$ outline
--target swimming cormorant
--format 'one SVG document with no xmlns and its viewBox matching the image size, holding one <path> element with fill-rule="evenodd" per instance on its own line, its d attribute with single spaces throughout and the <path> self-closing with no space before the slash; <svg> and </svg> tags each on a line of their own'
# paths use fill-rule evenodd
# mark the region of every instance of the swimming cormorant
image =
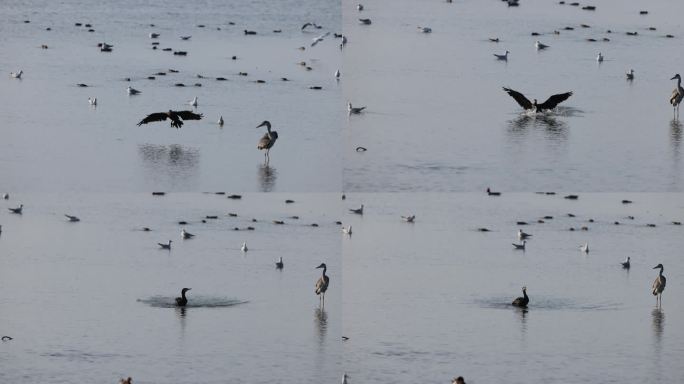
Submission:
<svg viewBox="0 0 684 384">
<path fill-rule="evenodd" d="M 513 306 L 521 307 L 522 308 L 526 308 L 528 303 L 529 303 L 529 299 L 526 292 L 526 286 L 522 287 L 523 297 L 519 297 L 515 299 L 512 303 Z"/>
<path fill-rule="evenodd" d="M 174 300 L 176 300 L 176 305 L 178 306 L 185 307 L 188 301 L 186 297 L 186 292 L 192 289 L 190 288 L 183 288 L 181 292 L 181 297 L 178 297 Z"/>
</svg>

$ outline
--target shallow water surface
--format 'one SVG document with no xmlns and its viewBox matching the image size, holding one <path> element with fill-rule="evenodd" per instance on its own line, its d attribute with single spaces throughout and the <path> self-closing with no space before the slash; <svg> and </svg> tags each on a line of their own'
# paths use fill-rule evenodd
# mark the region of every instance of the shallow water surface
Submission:
<svg viewBox="0 0 684 384">
<path fill-rule="evenodd" d="M 482 194 L 348 194 L 345 206 L 365 205 L 363 216 L 348 214 L 344 219 L 345 225 L 353 225 L 353 235 L 343 240 L 343 334 L 350 339 L 344 342 L 344 370 L 358 383 L 445 383 L 462 374 L 469 383 L 542 383 L 631 382 L 671 383 L 684 381 L 684 371 L 681 367 L 684 313 L 681 250 L 684 245 L 684 226 L 671 224 L 684 218 L 684 197 L 680 194 L 581 194 L 576 202 L 559 195 L 516 193 L 493 197 Z M 653 266 L 663 263 L 667 280 L 661 309 L 656 308 L 650 285 L 659 273 Z M 524 252 L 513 249 L 519 227 L 531 235 Z M 521 293 L 521 287 L 525 285 L 531 302 L 525 310 L 510 305 Z M 404 223 L 399 215 L 416 214 L 415 223 Z M 620 263 L 630 256 L 632 269 L 624 270 Z M 589 243 L 589 254 L 581 253 L 579 245 Z M 633 204 L 621 204 L 621 199 L 633 200 Z M 519 226 L 517 221 L 527 221 L 529 225 Z"/>
</svg>

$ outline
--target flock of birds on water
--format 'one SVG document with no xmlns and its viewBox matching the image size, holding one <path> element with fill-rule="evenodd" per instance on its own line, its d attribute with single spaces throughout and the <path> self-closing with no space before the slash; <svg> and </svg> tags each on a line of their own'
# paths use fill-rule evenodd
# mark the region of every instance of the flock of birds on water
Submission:
<svg viewBox="0 0 684 384">
<path fill-rule="evenodd" d="M 167 111 L 150 113 L 138 122 L 138 126 L 151 123 L 169 120 L 171 127 L 180 129 L 186 121 L 203 119 L 203 114 L 190 110 L 174 110 L 170 109 Z M 267 131 L 257 142 L 257 149 L 264 152 L 264 159 L 267 164 L 270 160 L 269 151 L 275 144 L 278 138 L 278 133 L 272 129 L 270 121 L 266 120 L 256 127 L 266 127 Z M 297 50 L 304 51 L 314 47 L 331 35 L 331 31 L 326 31 L 312 39 L 309 47 L 300 45 Z M 300 27 L 301 32 L 306 34 L 324 29 L 321 25 L 314 22 L 306 22 Z M 154 80 L 158 77 L 181 72 L 175 69 L 168 69 L 168 72 L 160 71 L 146 77 L 147 80 Z M 158 40 L 162 33 L 152 32 L 148 36 L 152 40 L 151 49 L 157 51 L 160 45 Z M 112 52 L 115 45 L 104 42 L 100 42 L 96 45 L 101 52 Z M 171 48 L 164 48 L 160 51 L 171 52 L 176 56 L 188 56 L 188 50 L 175 50 Z M 144 92 L 129 85 L 126 90 L 129 96 L 141 96 Z M 340 33 L 332 33 L 335 39 L 341 39 L 340 49 L 344 48 L 348 39 Z M 74 27 L 85 27 L 88 32 L 95 32 L 93 24 L 77 22 Z M 10 78 L 21 80 L 24 74 L 23 70 L 10 72 Z M 296 63 L 307 71 L 315 70 L 309 62 L 301 61 Z M 91 96 L 88 100 L 89 105 L 95 108 L 99 106 L 97 97 Z M 195 109 L 200 105 L 197 96 L 187 103 Z M 244 36 L 251 36 L 259 34 L 257 31 L 245 29 Z M 216 122 L 219 127 L 224 127 L 225 121 L 221 114 Z M 335 80 L 340 81 L 341 73 L 338 68 L 332 75 Z M 323 85 L 310 85 L 307 89 L 316 90 L 323 90 Z M 188 41 L 193 37 L 190 35 L 179 36 L 180 41 Z M 208 79 L 211 77 L 196 73 L 196 79 Z M 225 76 L 214 77 L 216 81 L 229 81 Z M 241 71 L 236 74 L 242 77 L 250 76 L 248 72 Z M 266 84 L 267 80 L 257 79 L 252 82 L 259 84 Z M 77 83 L 78 87 L 86 88 L 91 86 L 84 83 Z M 280 77 L 279 81 L 286 82 L 292 81 L 287 77 Z M 273 29 L 271 33 L 276 34 L 282 33 L 282 29 Z M 174 83 L 175 87 L 186 87 L 185 83 Z M 350 113 L 359 113 L 363 108 L 352 111 L 350 106 Z M 133 81 L 131 77 L 125 77 L 124 80 L 129 83 Z M 194 83 L 194 87 L 202 87 L 202 82 Z M 197 28 L 206 28 L 205 24 L 198 24 Z M 49 49 L 48 45 L 42 44 L 41 49 Z M 235 26 L 236 22 L 228 22 L 228 26 Z M 232 55 L 231 60 L 236 61 L 239 57 Z M 24 24 L 30 24 L 31 20 L 24 20 Z M 149 24 L 149 28 L 155 28 L 156 24 Z M 46 27 L 45 31 L 51 31 L 52 27 Z M 221 26 L 215 29 L 222 30 Z"/>
<path fill-rule="evenodd" d="M 534 99 L 530 100 L 520 92 L 504 86 L 504 91 L 516 101 L 526 112 L 541 113 L 554 110 L 558 105 L 572 96 L 572 91 L 552 95 L 540 104 Z M 188 121 L 200 120 L 205 116 L 192 110 L 169 110 L 168 111 L 151 113 L 140 120 L 137 126 L 169 120 L 171 127 L 179 129 Z M 278 139 L 278 134 L 272 127 L 269 121 L 265 120 L 255 128 L 266 127 L 266 132 L 257 143 L 257 150 L 263 150 L 266 163 L 270 160 L 269 152 Z M 659 308 L 662 304 L 662 295 L 666 285 L 663 264 L 658 264 L 652 269 L 659 269 L 659 273 L 651 285 L 651 292 L 656 298 L 656 304 Z M 676 86 L 672 92 L 669 101 L 676 119 L 679 115 L 679 106 L 684 96 L 680 74 L 675 74 L 670 80 L 677 80 Z M 328 267 L 322 262 L 316 269 L 322 269 L 322 273 L 316 282 L 314 292 L 319 296 L 321 306 L 324 307 L 325 295 L 329 285 L 329 276 L 325 275 Z M 519 229 L 517 233 L 518 243 L 512 243 L 515 250 L 525 251 L 527 242 L 534 236 Z M 510 305 L 521 308 L 527 308 L 531 305 L 526 286 L 522 286 L 522 296 L 514 299 Z M 183 287 L 179 297 L 175 297 L 175 306 L 186 307 L 189 301 L 187 294 L 192 288 Z M 347 110 L 350 115 L 359 115 L 366 111 L 366 106 L 359 107 L 347 102 Z M 310 47 L 315 47 L 332 33 L 328 31 L 313 38 Z M 313 22 L 307 22 L 300 28 L 304 32 L 310 30 L 321 30 L 321 26 Z M 155 41 L 151 43 L 152 50 L 157 50 L 160 44 L 156 40 L 160 37 L 159 33 L 151 32 L 148 37 Z M 509 61 L 510 50 L 506 50 L 503 54 L 493 53 L 494 58 L 499 61 Z M 103 42 L 97 45 L 101 52 L 112 52 L 114 45 Z M 533 46 L 540 52 L 549 49 L 550 45 L 537 40 Z M 172 52 L 177 56 L 187 56 L 187 51 L 163 47 L 162 51 Z M 22 215 L 24 207 L 21 203 L 18 207 L 7 208 L 11 214 Z M 142 95 L 142 91 L 129 86 L 125 89 L 129 96 Z M 184 240 L 193 239 L 195 235 L 182 228 L 180 237 Z M 348 209 L 350 214 L 364 215 L 364 204 L 357 208 Z M 341 39 L 340 50 L 347 44 L 347 37 L 336 32 L 333 37 Z M 372 26 L 372 19 L 361 16 L 358 20 L 361 25 Z M 624 75 L 629 82 L 635 79 L 635 69 L 629 69 Z M 414 214 L 400 216 L 406 223 L 414 223 L 416 218 Z M 9 74 L 11 78 L 21 80 L 24 73 L 23 69 Z M 157 243 L 160 249 L 171 250 L 173 240 L 163 243 Z M 427 26 L 417 26 L 418 32 L 428 34 L 433 32 L 432 28 Z M 625 269 L 631 269 L 630 256 L 618 265 Z M 501 0 L 511 7 L 520 6 L 519 0 Z M 589 253 L 589 243 L 584 243 L 577 248 L 583 253 Z M 352 237 L 352 226 L 342 227 L 343 234 Z M 281 270 L 285 267 L 281 256 L 275 263 L 275 268 Z M 88 104 L 94 107 L 98 106 L 97 97 L 88 97 Z M 80 222 L 77 216 L 64 214 L 68 222 Z M 600 65 L 605 59 L 603 53 L 599 51 L 595 59 Z M 464 378 L 460 376 L 452 380 L 452 384 L 465 384 Z M 157 76 L 166 76 L 166 72 L 158 72 L 146 78 L 153 81 Z M 195 96 L 188 104 L 196 109 L 200 103 Z M 580 8 L 587 11 L 596 11 L 596 6 L 586 5 Z M 256 31 L 244 29 L 244 36 L 257 35 Z M 500 196 L 501 192 L 495 192 L 488 188 L 486 192 L 490 196 Z M 132 378 L 121 379 L 120 384 L 132 384 Z M 496 43 L 502 42 L 500 37 L 491 37 L 487 40 Z M 242 242 L 241 252 L 248 252 L 247 242 Z M 312 67 L 305 62 L 299 62 L 301 66 L 310 71 Z M 183 41 L 189 41 L 193 36 L 187 35 L 178 37 Z M 217 124 L 222 127 L 226 122 L 220 115 Z M 357 4 L 356 9 L 360 12 L 365 10 L 364 4 Z M 342 379 L 343 384 L 348 384 L 349 376 L 345 373 Z M 341 74 L 338 69 L 333 75 L 336 80 L 340 80 Z M 639 32 L 627 30 L 626 35 L 637 36 Z M 92 24 L 84 24 L 90 33 L 94 31 Z M 9 336 L 2 336 L 2 342 L 14 340 Z M 562 31 L 573 31 L 576 27 L 566 26 Z M 547 216 L 536 222 L 541 223 L 553 217 Z M 321 90 L 322 86 L 310 86 L 311 90 Z M 577 195 L 567 195 L 566 199 L 578 199 Z M 573 2 L 567 5 L 578 7 L 581 3 Z M 587 42 L 597 42 L 597 38 L 587 38 Z M 216 81 L 227 81 L 225 77 L 216 77 Z M 490 232 L 488 228 L 477 228 L 481 232 Z M 359 153 L 367 150 L 363 147 L 357 147 Z M 88 87 L 88 84 L 78 83 L 78 87 Z M 609 37 L 603 37 L 600 41 L 609 42 Z M 539 32 L 532 32 L 531 36 L 541 36 Z M 554 30 L 553 35 L 559 35 L 561 30 Z M 581 28 L 592 28 L 588 25 L 580 24 Z M 283 221 L 274 220 L 274 224 L 283 224 Z M 197 79 L 207 79 L 202 75 L 198 74 Z M 640 11 L 640 15 L 647 15 L 648 11 Z M 177 70 L 169 69 L 168 73 L 177 73 Z M 247 76 L 247 72 L 240 72 L 239 76 Z M 291 81 L 285 77 L 281 77 L 280 81 Z M 186 85 L 176 82 L 175 86 L 181 87 Z M 520 221 L 517 225 L 526 225 L 529 223 Z M 48 49 L 48 45 L 42 44 L 41 49 Z M 612 34 L 612 30 L 606 30 L 605 35 Z M 10 195 L 4 194 L 3 199 L 8 200 Z M 265 83 L 265 80 L 255 80 L 256 83 Z M 649 31 L 655 31 L 656 27 L 648 27 Z M 582 226 L 580 230 L 589 230 L 587 226 Z M 628 204 L 632 201 L 623 200 L 622 204 Z M 83 23 L 76 23 L 76 27 L 82 27 Z M 665 38 L 675 38 L 670 33 Z M 559 1 L 559 5 L 566 5 L 564 1 Z M 307 47 L 301 46 L 300 50 L 304 51 Z M 682 223 L 673 221 L 674 226 Z M 283 30 L 273 30 L 274 34 Z M 633 216 L 628 216 L 629 220 L 634 220 Z M 201 82 L 194 85 L 200 88 Z M 2 225 L 0 225 L 0 236 L 2 233 Z M 655 227 L 655 223 L 646 225 Z M 234 55 L 231 60 L 238 60 Z M 132 78 L 125 78 L 129 83 Z M 151 230 L 144 226 L 145 231 Z M 240 195 L 230 195 L 236 198 Z M 201 29 L 206 26 L 198 25 Z M 448 4 L 453 0 L 446 0 Z M 575 217 L 572 213 L 568 217 Z"/>
</svg>

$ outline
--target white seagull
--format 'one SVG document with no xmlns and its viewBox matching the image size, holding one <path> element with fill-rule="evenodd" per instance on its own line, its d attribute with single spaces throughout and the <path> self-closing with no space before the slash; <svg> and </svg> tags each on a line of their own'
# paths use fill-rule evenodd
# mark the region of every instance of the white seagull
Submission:
<svg viewBox="0 0 684 384">
<path fill-rule="evenodd" d="M 222 127 L 224 124 L 224 120 L 222 116 L 221 115 L 217 123 L 217 124 Z"/>
<path fill-rule="evenodd" d="M 351 103 L 349 101 L 348 106 L 348 110 L 349 114 L 359 114 L 367 107 L 353 107 Z"/>
<path fill-rule="evenodd" d="M 130 95 L 136 95 L 141 93 L 141 91 L 139 91 L 129 86 L 127 88 L 127 93 Z"/>
<path fill-rule="evenodd" d="M 580 246 L 580 248 L 581 252 L 585 253 L 589 253 L 589 248 L 588 243 L 586 243 Z"/>
<path fill-rule="evenodd" d="M 324 40 L 324 38 L 331 34 L 329 33 L 331 32 L 327 32 L 315 38 L 314 38 L 311 44 L 312 47 Z"/>
<path fill-rule="evenodd" d="M 23 73 L 23 70 L 19 70 L 19 71 L 15 73 L 16 72 L 11 72 L 10 75 L 13 79 L 14 78 L 20 79 Z"/>
<path fill-rule="evenodd" d="M 408 216 L 401 216 L 401 218 L 405 221 L 409 223 L 413 223 L 415 219 L 415 215 L 412 215 Z"/>
<path fill-rule="evenodd" d="M 351 236 L 352 234 L 352 228 L 350 224 L 347 228 L 343 227 L 342 230 L 343 234 L 345 234 Z"/>
<path fill-rule="evenodd" d="M 597 62 L 601 63 L 602 61 L 603 63 L 604 58 L 601 52 L 599 52 L 596 58 Z"/>
<path fill-rule="evenodd" d="M 503 55 L 496 54 L 492 54 L 497 58 L 495 59 L 499 60 L 507 61 L 507 59 L 509 52 L 507 49 Z"/>
<path fill-rule="evenodd" d="M 89 105 L 93 106 L 97 106 L 97 98 L 88 98 Z"/>
<path fill-rule="evenodd" d="M 246 242 L 243 242 L 242 246 L 241 247 L 241 251 L 243 252 L 247 252 L 248 250 L 248 248 Z"/>
<path fill-rule="evenodd" d="M 67 221 L 74 222 L 78 222 L 81 220 L 78 217 L 66 214 L 64 216 L 69 220 Z"/>
<path fill-rule="evenodd" d="M 548 48 L 549 46 L 544 44 L 537 40 L 535 44 L 536 49 L 538 50 L 542 50 Z"/>
<path fill-rule="evenodd" d="M 340 72 L 339 69 L 337 69 L 334 74 L 334 75 L 337 81 L 338 79 L 339 81 L 341 74 Z"/>
<path fill-rule="evenodd" d="M 520 229 L 519 228 L 518 235 L 519 240 L 523 240 L 532 236 L 533 235 L 524 232 Z"/>
<path fill-rule="evenodd" d="M 181 235 L 182 239 L 190 239 L 194 237 L 195 235 L 188 232 L 183 228 L 181 232 Z"/>
<path fill-rule="evenodd" d="M 197 107 L 198 105 L 198 98 L 195 96 L 192 101 L 189 102 L 190 105 L 194 107 Z"/>
</svg>

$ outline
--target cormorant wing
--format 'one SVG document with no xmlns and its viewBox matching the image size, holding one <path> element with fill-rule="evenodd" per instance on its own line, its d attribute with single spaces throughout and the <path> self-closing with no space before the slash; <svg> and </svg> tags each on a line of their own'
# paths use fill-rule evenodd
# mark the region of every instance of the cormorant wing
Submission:
<svg viewBox="0 0 684 384">
<path fill-rule="evenodd" d="M 503 87 L 503 90 L 509 94 L 512 98 L 514 98 L 519 105 L 526 110 L 531 109 L 533 106 L 531 102 L 522 94 L 516 91 L 509 88 Z"/>
<path fill-rule="evenodd" d="M 557 105 L 566 100 L 574 93 L 572 91 L 564 93 L 552 95 L 543 103 L 538 105 L 538 106 L 541 110 L 548 109 L 554 109 Z"/>
<path fill-rule="evenodd" d="M 179 117 L 184 120 L 199 120 L 204 116 L 201 114 L 197 114 L 191 111 L 174 111 L 173 113 L 177 115 Z"/>
<path fill-rule="evenodd" d="M 169 114 L 162 112 L 158 113 L 153 113 L 149 115 L 143 119 L 137 124 L 138 126 L 152 122 L 163 121 L 167 119 Z"/>
</svg>

